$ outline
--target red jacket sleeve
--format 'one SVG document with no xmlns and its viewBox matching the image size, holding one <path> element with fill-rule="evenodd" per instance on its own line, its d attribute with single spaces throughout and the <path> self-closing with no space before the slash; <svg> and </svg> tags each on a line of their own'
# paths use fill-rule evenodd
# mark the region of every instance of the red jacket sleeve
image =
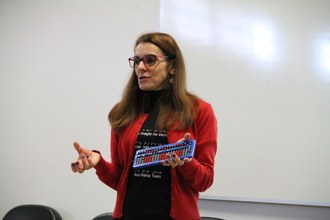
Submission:
<svg viewBox="0 0 330 220">
<path fill-rule="evenodd" d="M 117 190 L 119 181 L 121 177 L 122 173 L 122 167 L 120 166 L 118 154 L 118 146 L 117 148 L 118 141 L 118 137 L 116 136 L 114 131 L 112 129 L 111 134 L 111 162 L 106 161 L 101 154 L 101 159 L 95 168 L 96 169 L 96 173 L 99 179 L 104 183 L 115 190 Z"/>
<path fill-rule="evenodd" d="M 212 185 L 214 178 L 214 162 L 215 156 L 217 149 L 217 120 L 211 105 L 205 102 L 201 101 L 200 104 L 200 110 L 198 115 L 192 128 L 192 134 L 191 138 L 196 140 L 195 152 L 194 157 L 191 162 L 187 163 L 181 167 L 177 167 L 180 176 L 185 179 L 185 182 L 192 188 L 197 191 L 202 192 L 208 189 Z"/>
</svg>

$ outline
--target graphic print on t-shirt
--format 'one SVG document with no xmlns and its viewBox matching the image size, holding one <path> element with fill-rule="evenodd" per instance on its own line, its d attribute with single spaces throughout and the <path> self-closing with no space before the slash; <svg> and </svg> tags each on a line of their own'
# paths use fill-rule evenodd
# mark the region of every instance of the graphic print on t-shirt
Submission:
<svg viewBox="0 0 330 220">
<path fill-rule="evenodd" d="M 139 134 L 139 140 L 146 140 L 144 141 L 138 141 L 136 142 L 135 151 L 138 150 L 163 145 L 164 141 L 167 142 L 167 135 L 166 131 L 161 132 L 157 130 L 147 129 L 142 128 Z M 134 170 L 134 177 L 143 178 L 161 179 L 162 177 L 162 170 L 164 169 L 159 169 L 162 167 L 157 166 L 146 169 L 147 168 L 143 169 L 143 168 Z"/>
</svg>

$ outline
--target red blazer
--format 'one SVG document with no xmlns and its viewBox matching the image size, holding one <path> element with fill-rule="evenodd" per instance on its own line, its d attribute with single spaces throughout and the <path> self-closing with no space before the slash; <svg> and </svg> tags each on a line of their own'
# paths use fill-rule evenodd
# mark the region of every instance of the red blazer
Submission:
<svg viewBox="0 0 330 220">
<path fill-rule="evenodd" d="M 199 99 L 200 110 L 193 124 L 189 129 L 181 131 L 171 130 L 167 132 L 168 138 L 168 143 L 174 143 L 183 137 L 186 132 L 190 132 L 190 138 L 196 140 L 194 157 L 191 162 L 186 163 L 182 166 L 171 169 L 172 180 L 171 189 L 171 207 L 170 214 L 173 219 L 178 220 L 196 220 L 200 219 L 198 207 L 199 192 L 205 191 L 212 185 L 214 177 L 214 160 L 217 148 L 217 121 L 211 105 Z M 116 219 L 122 217 L 123 206 L 128 178 L 134 156 L 134 148 L 138 134 L 144 122 L 148 115 L 144 114 L 131 125 L 127 127 L 118 135 L 111 131 L 111 162 L 108 162 L 102 157 L 96 168 L 96 173 L 100 180 L 110 187 L 117 191 L 117 196 L 116 203 L 113 215 Z"/>
</svg>

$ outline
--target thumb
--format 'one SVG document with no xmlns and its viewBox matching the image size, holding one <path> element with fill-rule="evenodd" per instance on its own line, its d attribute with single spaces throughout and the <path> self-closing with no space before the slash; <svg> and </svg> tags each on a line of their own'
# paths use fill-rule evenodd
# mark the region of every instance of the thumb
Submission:
<svg viewBox="0 0 330 220">
<path fill-rule="evenodd" d="M 81 147 L 79 143 L 78 142 L 74 142 L 73 144 L 75 149 L 76 149 L 76 150 L 78 154 L 79 155 L 83 154 L 87 155 L 91 155 L 92 153 L 93 152 L 89 149 Z"/>
<path fill-rule="evenodd" d="M 177 141 L 177 142 L 181 142 L 186 141 L 190 139 L 190 133 L 186 133 L 185 132 L 184 137 Z"/>
<path fill-rule="evenodd" d="M 74 147 L 78 153 L 79 154 L 80 154 L 82 150 L 81 149 L 80 144 L 77 142 L 75 142 L 73 143 Z"/>
<path fill-rule="evenodd" d="M 185 133 L 184 137 L 184 141 L 191 139 L 190 138 L 190 133 Z"/>
</svg>

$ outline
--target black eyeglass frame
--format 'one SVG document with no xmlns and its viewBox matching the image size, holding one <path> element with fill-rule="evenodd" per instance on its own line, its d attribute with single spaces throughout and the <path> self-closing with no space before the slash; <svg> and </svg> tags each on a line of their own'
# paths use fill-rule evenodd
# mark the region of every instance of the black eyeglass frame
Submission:
<svg viewBox="0 0 330 220">
<path fill-rule="evenodd" d="M 174 59 L 174 57 L 173 56 L 157 55 L 152 54 L 148 54 L 141 58 L 137 56 L 135 56 L 128 58 L 129 64 L 131 68 L 137 68 L 141 61 L 145 64 L 143 65 L 150 67 L 150 66 L 154 66 L 159 60 L 158 58 L 164 58 L 168 61 Z M 146 59 L 149 58 L 151 57 L 156 58 L 151 62 Z"/>
</svg>

